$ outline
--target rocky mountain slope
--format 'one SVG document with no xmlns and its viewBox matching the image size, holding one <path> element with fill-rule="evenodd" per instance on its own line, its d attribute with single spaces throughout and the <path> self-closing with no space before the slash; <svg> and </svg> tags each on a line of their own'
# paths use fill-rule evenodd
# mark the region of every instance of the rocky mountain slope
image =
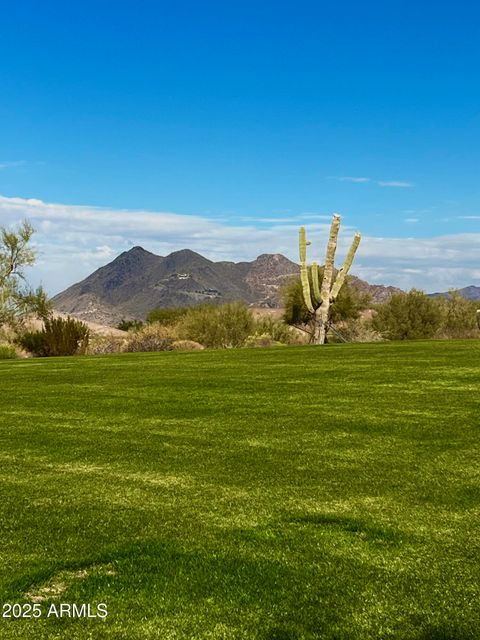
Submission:
<svg viewBox="0 0 480 640">
<path fill-rule="evenodd" d="M 480 301 L 480 286 L 471 285 L 466 287 L 456 290 L 461 296 L 469 300 Z M 449 292 L 438 292 L 430 294 L 429 293 L 430 297 L 442 297 L 447 296 Z"/>
<path fill-rule="evenodd" d="M 135 247 L 121 254 L 110 263 L 100 268 L 82 281 L 70 287 L 53 298 L 55 310 L 92 322 L 114 325 L 121 319 L 143 319 L 151 309 L 159 307 L 188 306 L 204 302 L 222 302 L 242 300 L 253 307 L 276 308 L 280 307 L 279 290 L 287 279 L 299 273 L 299 266 L 280 254 L 263 254 L 251 262 L 214 262 L 188 249 L 174 252 L 165 257 L 157 256 L 139 247 Z M 374 302 L 382 302 L 398 289 L 369 284 L 353 276 L 351 282 L 356 288 L 371 294 Z"/>
</svg>

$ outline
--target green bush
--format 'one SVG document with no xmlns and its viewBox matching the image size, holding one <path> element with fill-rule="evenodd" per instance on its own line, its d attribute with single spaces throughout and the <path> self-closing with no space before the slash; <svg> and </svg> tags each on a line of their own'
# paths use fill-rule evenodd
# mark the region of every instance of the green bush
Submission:
<svg viewBox="0 0 480 640">
<path fill-rule="evenodd" d="M 440 309 L 442 316 L 442 321 L 437 333 L 438 337 L 445 338 L 463 338 L 478 337 L 479 333 L 477 323 L 477 310 L 478 302 L 465 299 L 456 291 L 451 291 L 447 296 L 437 298 L 436 301 Z"/>
<path fill-rule="evenodd" d="M 15 359 L 17 356 L 15 348 L 11 345 L 7 344 L 0 344 L 0 360 L 3 359 Z"/>
<path fill-rule="evenodd" d="M 233 302 L 222 305 L 205 305 L 189 308 L 176 327 L 179 339 L 192 340 L 210 348 L 221 348 L 242 347 L 247 337 L 253 333 L 255 328 L 255 319 L 244 303 Z"/>
<path fill-rule="evenodd" d="M 84 354 L 88 346 L 89 336 L 89 328 L 82 322 L 69 317 L 65 319 L 60 317 L 46 319 L 44 323 L 44 330 L 48 356 L 62 356 Z"/>
<path fill-rule="evenodd" d="M 128 331 L 133 330 L 135 331 L 142 328 L 144 325 L 143 321 L 137 320 L 129 320 L 123 319 L 118 323 L 116 328 L 123 331 Z"/>
<path fill-rule="evenodd" d="M 390 340 L 424 339 L 433 337 L 441 325 L 442 319 L 442 314 L 440 306 L 436 300 L 427 296 L 424 292 L 413 289 L 408 293 L 397 293 L 392 296 L 389 301 L 376 307 L 376 313 L 372 321 L 372 327 L 384 337 Z"/>
<path fill-rule="evenodd" d="M 176 324 L 180 319 L 186 315 L 188 311 L 188 307 L 174 307 L 170 308 L 159 308 L 151 310 L 149 313 L 146 320 L 148 324 L 158 323 L 164 326 L 171 326 Z"/>
<path fill-rule="evenodd" d="M 44 327 L 41 331 L 26 332 L 19 335 L 16 340 L 17 344 L 34 355 L 41 357 L 56 356 L 66 356 L 84 354 L 88 346 L 89 338 L 89 328 L 82 322 L 69 317 L 65 319 L 60 317 L 55 318 L 47 318 L 44 322 Z"/>
<path fill-rule="evenodd" d="M 43 357 L 48 356 L 44 331 L 40 330 L 36 331 L 26 331 L 18 335 L 15 339 L 15 343 L 24 350 L 36 356 Z"/>
</svg>

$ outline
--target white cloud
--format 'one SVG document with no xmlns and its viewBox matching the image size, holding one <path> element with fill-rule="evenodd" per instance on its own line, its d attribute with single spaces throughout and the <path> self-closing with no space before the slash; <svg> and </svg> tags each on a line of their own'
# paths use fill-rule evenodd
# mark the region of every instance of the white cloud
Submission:
<svg viewBox="0 0 480 640">
<path fill-rule="evenodd" d="M 0 161 L 0 170 L 10 168 L 22 166 L 26 164 L 26 160 L 19 160 L 17 161 Z"/>
<path fill-rule="evenodd" d="M 410 188 L 414 187 L 414 184 L 410 182 L 402 181 L 378 181 L 377 184 L 382 187 L 403 188 Z"/>
<path fill-rule="evenodd" d="M 37 263 L 30 276 L 34 284 L 42 281 L 52 294 L 81 279 L 119 254 L 135 245 L 140 245 L 158 255 L 166 255 L 172 251 L 184 248 L 190 248 L 213 260 L 250 260 L 262 253 L 282 253 L 294 261 L 298 260 L 297 238 L 300 222 L 296 217 L 265 219 L 261 228 L 257 228 L 253 219 L 244 226 L 235 226 L 203 216 L 178 214 L 169 212 L 118 210 L 96 207 L 49 204 L 37 199 L 0 197 L 0 226 L 15 224 L 24 218 L 30 219 L 37 230 L 35 241 L 39 254 Z M 478 283 L 480 276 L 478 265 L 480 252 L 480 233 L 465 233 L 427 238 L 400 238 L 363 236 L 352 272 L 374 283 L 395 285 L 408 289 L 414 286 L 431 291 L 443 290 Z M 313 259 L 322 260 L 329 228 L 329 221 L 324 214 L 312 214 L 307 223 L 307 232 L 312 244 L 308 255 Z M 355 229 L 344 224 L 340 235 L 337 263 L 341 261 L 348 248 Z M 307 213 L 302 213 L 298 218 L 306 218 Z"/>
<path fill-rule="evenodd" d="M 371 181 L 371 179 L 367 177 L 344 176 L 331 176 L 331 179 L 333 179 L 344 182 L 361 183 L 366 183 Z"/>
<path fill-rule="evenodd" d="M 394 180 L 378 180 L 367 177 L 343 176 L 329 176 L 328 178 L 343 182 L 348 182 L 355 183 L 359 184 L 370 183 L 383 187 L 400 188 L 411 188 L 415 186 L 413 182 Z"/>
<path fill-rule="evenodd" d="M 404 222 L 408 223 L 412 223 L 412 224 L 420 222 L 418 218 L 406 218 L 405 217 Z"/>
</svg>

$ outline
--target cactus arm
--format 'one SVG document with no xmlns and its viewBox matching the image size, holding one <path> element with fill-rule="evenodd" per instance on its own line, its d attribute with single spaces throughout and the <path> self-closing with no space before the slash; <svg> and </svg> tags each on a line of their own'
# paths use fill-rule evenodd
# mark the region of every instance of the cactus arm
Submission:
<svg viewBox="0 0 480 640">
<path fill-rule="evenodd" d="M 311 298 L 309 278 L 308 277 L 308 270 L 305 262 L 301 267 L 300 276 L 301 274 L 302 287 L 304 300 L 307 308 L 312 315 L 315 311 L 315 310 L 312 304 Z"/>
<path fill-rule="evenodd" d="M 321 296 L 322 304 L 325 304 L 330 298 L 330 292 L 333 275 L 334 265 L 334 260 L 340 223 L 340 215 L 335 214 L 332 221 L 330 231 L 329 239 L 327 247 L 326 257 L 324 271 L 321 288 Z"/>
<path fill-rule="evenodd" d="M 306 235 L 305 227 L 301 226 L 299 230 L 299 245 L 300 263 L 306 263 L 307 255 L 307 251 L 306 247 L 311 242 L 307 242 Z"/>
<path fill-rule="evenodd" d="M 338 273 L 330 293 L 330 299 L 332 302 L 336 299 L 348 273 L 352 264 L 353 260 L 361 239 L 361 235 L 357 232 L 354 237 L 348 253 L 342 266 Z"/>
<path fill-rule="evenodd" d="M 311 272 L 313 289 L 312 294 L 313 302 L 316 307 L 320 306 L 322 301 L 319 284 L 319 270 L 317 262 L 312 262 Z"/>
<path fill-rule="evenodd" d="M 305 227 L 301 227 L 299 231 L 299 242 L 300 264 L 300 272 L 302 287 L 304 301 L 310 314 L 315 312 L 312 302 L 310 289 L 310 285 L 306 260 L 306 248 L 309 243 L 306 239 Z"/>
</svg>

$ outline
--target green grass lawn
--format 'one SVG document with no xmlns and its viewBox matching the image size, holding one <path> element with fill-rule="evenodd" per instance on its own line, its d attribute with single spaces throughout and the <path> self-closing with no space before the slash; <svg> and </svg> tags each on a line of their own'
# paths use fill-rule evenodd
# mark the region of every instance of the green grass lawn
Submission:
<svg viewBox="0 0 480 640">
<path fill-rule="evenodd" d="M 0 600 L 4 603 L 39 603 L 43 614 L 40 619 L 0 619 L 0 639 L 162 639 L 355 640 L 384 639 L 461 640 L 480 637 L 480 525 L 479 438 L 480 340 L 177 353 L 139 354 L 0 362 L 1 513 Z M 106 619 L 46 618 L 50 603 L 105 603 L 109 612 Z"/>
</svg>

